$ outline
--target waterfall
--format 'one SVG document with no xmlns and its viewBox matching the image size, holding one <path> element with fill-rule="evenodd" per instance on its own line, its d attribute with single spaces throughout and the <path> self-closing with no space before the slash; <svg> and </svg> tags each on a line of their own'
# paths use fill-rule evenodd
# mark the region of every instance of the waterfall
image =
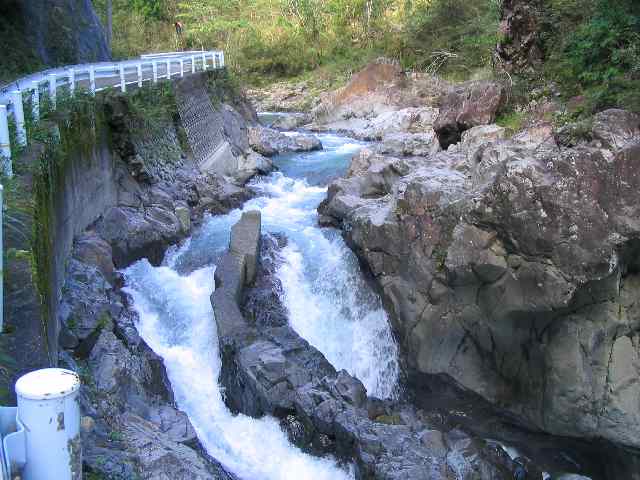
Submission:
<svg viewBox="0 0 640 480">
<path fill-rule="evenodd" d="M 127 291 L 132 295 L 139 318 L 138 329 L 142 337 L 164 361 L 179 408 L 187 413 L 208 453 L 218 460 L 230 471 L 244 479 L 325 479 L 353 478 L 353 471 L 342 468 L 332 459 L 311 457 L 291 445 L 274 418 L 255 419 L 242 415 L 233 416 L 226 407 L 218 382 L 220 362 L 216 329 L 209 297 L 214 288 L 213 279 L 216 257 L 227 247 L 230 228 L 240 217 L 242 210 L 236 210 L 222 216 L 209 216 L 192 238 L 168 252 L 163 266 L 154 267 L 145 259 L 124 270 Z M 329 179 L 344 172 L 351 157 L 363 144 L 333 135 L 321 135 L 325 151 L 286 156 L 275 160 L 281 171 L 252 182 L 259 195 L 245 204 L 243 210 L 261 209 L 264 230 L 284 233 L 289 241 L 282 253 L 284 261 L 277 273 L 285 291 L 283 301 L 288 311 L 290 324 L 301 336 L 323 353 L 336 369 L 345 369 L 362 381 L 370 395 L 389 399 L 397 394 L 399 370 L 397 349 L 380 299 L 365 282 L 357 260 L 336 230 L 318 228 L 316 208 L 325 196 Z"/>
</svg>

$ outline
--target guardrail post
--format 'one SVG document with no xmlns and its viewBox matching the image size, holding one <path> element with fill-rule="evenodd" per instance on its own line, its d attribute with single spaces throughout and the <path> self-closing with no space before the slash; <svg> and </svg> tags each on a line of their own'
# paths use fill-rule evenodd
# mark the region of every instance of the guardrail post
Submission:
<svg viewBox="0 0 640 480">
<path fill-rule="evenodd" d="M 207 70 L 207 66 L 206 53 L 204 52 L 202 52 L 202 67 L 203 71 L 205 71 Z"/>
<path fill-rule="evenodd" d="M 192 55 L 191 58 L 191 73 L 194 74 L 196 73 L 195 56 Z"/>
<path fill-rule="evenodd" d="M 70 94 L 74 96 L 76 84 L 75 79 L 75 72 L 74 68 L 70 68 L 68 72 L 68 77 Z"/>
<path fill-rule="evenodd" d="M 4 104 L 0 104 L 0 153 L 2 157 L 2 167 L 4 175 L 10 178 L 13 176 L 11 158 L 11 153 L 10 138 L 8 124 L 8 117 L 7 106 Z"/>
<path fill-rule="evenodd" d="M 39 90 L 39 81 L 33 81 L 32 84 L 31 96 L 31 100 L 32 116 L 35 121 L 39 120 L 39 97 L 40 99 Z"/>
<path fill-rule="evenodd" d="M 55 109 L 56 107 L 56 100 L 57 82 L 57 78 L 55 73 L 50 73 L 52 74 L 48 74 L 48 86 L 49 96 L 51 103 L 52 108 Z"/>
<path fill-rule="evenodd" d="M 120 83 L 120 88 L 122 92 L 126 92 L 126 83 L 125 78 L 124 65 L 120 63 L 119 67 Z"/>
<path fill-rule="evenodd" d="M 221 51 L 220 53 L 221 63 L 221 67 L 222 69 L 225 65 L 224 51 Z"/>
<path fill-rule="evenodd" d="M 180 76 L 181 78 L 184 77 L 184 61 L 181 57 L 180 62 Z"/>
<path fill-rule="evenodd" d="M 143 83 L 142 70 L 142 62 L 139 62 L 137 65 L 138 84 L 138 88 L 139 86 L 141 88 Z"/>
<path fill-rule="evenodd" d="M 90 66 L 89 69 L 90 87 L 90 91 L 92 95 L 95 94 L 96 90 L 95 72 L 95 68 L 92 66 Z"/>
<path fill-rule="evenodd" d="M 171 78 L 171 62 L 170 60 L 166 60 L 166 78 L 169 79 Z"/>
<path fill-rule="evenodd" d="M 153 61 L 152 62 L 153 76 L 153 80 L 154 84 L 157 83 L 158 79 L 157 63 L 155 60 Z"/>
<path fill-rule="evenodd" d="M 16 128 L 16 137 L 18 145 L 25 146 L 27 143 L 27 138 L 25 126 L 25 122 L 23 106 L 22 92 L 19 90 L 15 90 L 11 92 L 11 103 L 13 107 L 13 111 Z"/>
</svg>

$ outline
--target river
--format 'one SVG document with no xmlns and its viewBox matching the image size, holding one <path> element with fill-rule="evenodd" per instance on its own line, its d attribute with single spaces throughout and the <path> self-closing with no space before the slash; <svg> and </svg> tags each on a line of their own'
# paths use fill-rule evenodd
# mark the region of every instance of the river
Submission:
<svg viewBox="0 0 640 480">
<path fill-rule="evenodd" d="M 347 137 L 318 135 L 325 148 L 321 151 L 276 157 L 275 162 L 279 171 L 251 182 L 258 195 L 239 209 L 222 216 L 208 216 L 193 236 L 180 245 L 169 250 L 161 266 L 155 268 L 146 260 L 139 261 L 124 271 L 127 290 L 134 298 L 134 307 L 139 314 L 138 331 L 149 346 L 163 358 L 178 406 L 188 415 L 205 450 L 241 479 L 353 479 L 353 467 L 339 464 L 334 459 L 313 457 L 292 446 L 274 418 L 255 419 L 242 415 L 234 415 L 226 408 L 218 381 L 221 366 L 215 322 L 209 298 L 214 288 L 213 274 L 217 257 L 227 248 L 231 226 L 240 218 L 242 211 L 256 209 L 262 212 L 263 231 L 284 233 L 289 241 L 281 253 L 284 260 L 277 273 L 283 287 L 283 302 L 288 311 L 290 325 L 311 344 L 323 353 L 336 369 L 345 369 L 363 382 L 369 394 L 381 398 L 393 398 L 398 395 L 399 379 L 398 349 L 392 336 L 387 316 L 378 297 L 366 282 L 357 260 L 336 230 L 318 228 L 316 208 L 325 197 L 328 183 L 345 172 L 353 155 L 364 145 Z"/>
</svg>

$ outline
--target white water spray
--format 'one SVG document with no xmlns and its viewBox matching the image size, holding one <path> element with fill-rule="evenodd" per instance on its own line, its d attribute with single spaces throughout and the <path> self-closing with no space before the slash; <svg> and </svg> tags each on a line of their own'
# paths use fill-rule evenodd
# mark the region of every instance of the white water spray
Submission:
<svg viewBox="0 0 640 480">
<path fill-rule="evenodd" d="M 205 449 L 229 470 L 244 479 L 332 479 L 352 478 L 354 473 L 343 471 L 332 459 L 318 459 L 305 454 L 291 445 L 275 420 L 271 418 L 255 419 L 240 415 L 234 417 L 225 406 L 218 383 L 220 364 L 217 334 L 209 297 L 213 290 L 213 268 L 218 254 L 227 248 L 230 228 L 240 218 L 242 211 L 236 210 L 226 215 L 207 218 L 197 233 L 180 247 L 171 249 L 162 267 L 153 267 L 144 259 L 124 271 L 128 291 L 133 297 L 140 318 L 138 329 L 143 338 L 155 352 L 163 358 L 178 406 L 189 416 Z M 386 399 L 397 394 L 399 372 L 397 347 L 393 339 L 387 318 L 380 301 L 363 279 L 357 260 L 336 231 L 318 228 L 316 208 L 326 194 L 326 187 L 310 185 L 306 179 L 313 173 L 320 184 L 347 167 L 350 157 L 362 144 L 330 135 L 320 136 L 326 150 L 281 159 L 282 172 L 256 181 L 253 186 L 262 195 L 246 203 L 244 210 L 261 209 L 264 231 L 283 232 L 289 241 L 283 252 L 285 262 L 276 273 L 283 284 L 284 298 L 292 328 L 323 353 L 336 369 L 345 369 L 362 381 L 370 395 Z"/>
<path fill-rule="evenodd" d="M 334 461 L 312 457 L 292 446 L 274 418 L 255 419 L 242 415 L 234 416 L 225 406 L 218 383 L 220 360 L 215 324 L 209 297 L 213 290 L 213 267 L 197 270 L 184 278 L 168 267 L 153 267 L 144 259 L 125 271 L 128 292 L 132 295 L 140 318 L 138 329 L 143 339 L 163 359 L 175 396 L 178 407 L 188 415 L 205 449 L 230 471 L 244 479 L 298 480 L 303 479 L 334 480 L 352 478 L 352 474 L 339 469 Z"/>
</svg>

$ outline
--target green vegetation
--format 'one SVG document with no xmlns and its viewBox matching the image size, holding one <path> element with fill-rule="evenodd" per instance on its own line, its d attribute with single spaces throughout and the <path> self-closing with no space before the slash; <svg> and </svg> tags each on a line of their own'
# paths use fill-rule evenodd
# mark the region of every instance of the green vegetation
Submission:
<svg viewBox="0 0 640 480">
<path fill-rule="evenodd" d="M 144 51 L 183 48 L 219 48 L 225 51 L 228 64 L 249 84 L 265 84 L 281 79 L 309 80 L 320 89 L 334 88 L 370 60 L 383 55 L 399 59 L 405 68 L 439 74 L 453 80 L 493 77 L 493 51 L 499 39 L 500 0 L 290 0 L 113 0 L 114 22 L 114 56 L 129 56 Z M 514 78 L 516 87 L 523 89 L 523 95 L 512 102 L 527 102 L 528 91 L 554 81 L 566 99 L 583 95 L 582 109 L 584 113 L 620 105 L 640 112 L 640 3 L 635 0 L 543 0 L 540 33 L 545 61 L 537 71 L 522 78 Z M 180 38 L 172 24 L 178 20 L 184 24 L 184 33 Z M 104 12 L 105 0 L 94 0 L 99 11 Z"/>
<path fill-rule="evenodd" d="M 496 118 L 496 124 L 503 127 L 507 130 L 507 135 L 513 135 L 521 130 L 526 120 L 526 113 L 520 110 L 513 109 L 505 112 L 501 115 Z"/>
<path fill-rule="evenodd" d="M 550 0 L 550 5 L 545 13 L 544 38 L 547 53 L 546 74 L 558 82 L 566 96 L 585 95 L 583 110 L 587 112 L 616 106 L 620 106 L 640 112 L 640 3 L 635 0 Z"/>
</svg>

